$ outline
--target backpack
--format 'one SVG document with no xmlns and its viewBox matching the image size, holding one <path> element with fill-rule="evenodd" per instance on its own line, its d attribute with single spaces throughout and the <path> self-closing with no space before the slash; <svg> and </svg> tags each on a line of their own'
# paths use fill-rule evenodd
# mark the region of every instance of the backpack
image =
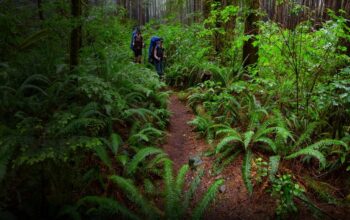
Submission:
<svg viewBox="0 0 350 220">
<path fill-rule="evenodd" d="M 133 41 L 136 35 L 138 28 L 135 28 L 135 29 L 132 33 L 130 47 L 131 50 L 134 50 L 133 45 Z"/>
<path fill-rule="evenodd" d="M 154 61 L 154 50 L 156 46 L 157 41 L 158 41 L 162 38 L 155 36 L 154 35 L 151 39 L 148 53 L 148 59 L 149 63 L 153 63 Z"/>
</svg>

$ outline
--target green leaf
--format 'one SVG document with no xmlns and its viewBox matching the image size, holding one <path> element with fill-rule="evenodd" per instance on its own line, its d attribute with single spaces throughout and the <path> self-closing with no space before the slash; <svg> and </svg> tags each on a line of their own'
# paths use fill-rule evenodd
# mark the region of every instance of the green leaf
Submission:
<svg viewBox="0 0 350 220">
<path fill-rule="evenodd" d="M 245 150 L 247 150 L 250 143 L 254 134 L 254 132 L 252 131 L 247 131 L 249 132 L 245 132 L 244 135 L 244 144 Z"/>
<path fill-rule="evenodd" d="M 277 147 L 273 140 L 269 139 L 271 138 L 263 137 L 258 138 L 255 142 L 261 142 L 265 143 L 271 148 L 274 153 L 278 152 L 277 151 Z"/>
<path fill-rule="evenodd" d="M 133 174 L 136 170 L 138 166 L 138 164 L 142 161 L 148 156 L 155 154 L 163 153 L 163 151 L 161 149 L 152 147 L 148 147 L 140 150 L 132 159 L 128 164 L 127 167 L 127 174 L 129 175 Z"/>
<path fill-rule="evenodd" d="M 193 212 L 192 219 L 197 220 L 201 219 L 201 218 L 204 213 L 206 209 L 209 205 L 214 199 L 218 190 L 218 188 L 225 182 L 222 180 L 217 180 L 216 182 L 212 184 L 200 202 L 194 210 Z"/>
<path fill-rule="evenodd" d="M 97 145 L 92 148 L 103 163 L 111 169 L 112 167 L 112 163 L 110 158 L 106 150 L 103 145 Z"/>
<path fill-rule="evenodd" d="M 321 168 L 325 168 L 326 164 L 326 159 L 324 155 L 319 151 L 314 149 L 310 146 L 311 147 L 305 148 L 303 149 L 286 157 L 286 159 L 292 159 L 302 155 L 308 155 L 313 157 L 319 160 L 319 161 Z"/>
<path fill-rule="evenodd" d="M 216 153 L 222 152 L 220 151 L 228 144 L 232 142 L 237 141 L 242 142 L 242 141 L 241 137 L 237 136 L 229 136 L 224 138 L 223 138 L 217 146 L 215 150 Z"/>
<path fill-rule="evenodd" d="M 144 214 L 152 219 L 156 217 L 159 213 L 159 210 L 146 199 L 132 182 L 132 181 L 116 175 L 113 175 L 109 178 L 111 179 L 113 183 L 117 184 L 118 186 L 128 198 L 132 202 L 139 207 L 140 211 Z"/>
<path fill-rule="evenodd" d="M 112 133 L 110 138 L 111 140 L 111 146 L 110 146 L 112 151 L 114 154 L 115 156 L 117 153 L 119 148 L 122 143 L 122 139 L 121 138 L 118 134 L 114 133 Z"/>
</svg>

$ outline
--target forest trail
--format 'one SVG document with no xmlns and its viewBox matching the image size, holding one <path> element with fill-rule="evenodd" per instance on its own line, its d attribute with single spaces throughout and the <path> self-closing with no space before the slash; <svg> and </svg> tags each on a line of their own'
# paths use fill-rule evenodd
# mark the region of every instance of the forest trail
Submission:
<svg viewBox="0 0 350 220">
<path fill-rule="evenodd" d="M 168 108 L 172 113 L 166 141 L 163 147 L 165 151 L 173 161 L 175 170 L 178 170 L 182 165 L 187 164 L 191 157 L 199 156 L 203 162 L 199 167 L 205 171 L 201 184 L 193 201 L 199 201 L 204 193 L 215 180 L 222 178 L 225 180 L 224 186 L 218 193 L 216 198 L 203 218 L 207 219 L 268 219 L 272 217 L 274 212 L 274 200 L 262 193 L 253 197 L 250 197 L 244 185 L 241 173 L 242 158 L 238 158 L 219 174 L 217 175 L 212 174 L 212 167 L 214 163 L 214 157 L 209 157 L 203 156 L 203 153 L 211 147 L 202 139 L 198 139 L 196 134 L 191 126 L 186 124 L 195 117 L 190 108 L 180 101 L 175 93 L 170 96 L 170 101 Z M 191 181 L 197 173 L 192 170 L 187 177 L 187 184 Z"/>
</svg>

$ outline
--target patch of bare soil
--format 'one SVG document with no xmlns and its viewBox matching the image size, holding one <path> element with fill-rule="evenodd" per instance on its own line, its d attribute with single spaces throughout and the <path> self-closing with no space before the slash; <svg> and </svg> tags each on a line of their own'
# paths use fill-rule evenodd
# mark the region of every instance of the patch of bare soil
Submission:
<svg viewBox="0 0 350 220">
<path fill-rule="evenodd" d="M 244 184 L 241 171 L 242 157 L 238 158 L 227 167 L 219 175 L 214 175 L 212 170 L 215 158 L 213 157 L 207 157 L 202 154 L 212 147 L 202 139 L 199 139 L 193 128 L 187 123 L 195 117 L 190 108 L 180 101 L 174 93 L 170 98 L 170 103 L 168 107 L 172 113 L 166 141 L 163 147 L 165 151 L 173 161 L 175 170 L 179 170 L 182 165 L 188 163 L 189 159 L 195 156 L 199 156 L 203 162 L 200 166 L 205 172 L 200 186 L 194 199 L 194 203 L 200 200 L 203 195 L 213 182 L 221 178 L 225 180 L 224 189 L 220 191 L 212 204 L 205 214 L 203 219 L 275 219 L 274 211 L 276 204 L 276 200 L 263 190 L 263 186 L 259 186 L 255 187 L 255 191 L 252 196 L 249 196 Z M 303 206 L 297 214 L 291 219 L 313 219 L 310 212 Z M 192 170 L 187 177 L 187 185 L 198 173 Z M 344 213 L 340 213 L 341 218 L 334 216 L 328 216 L 329 218 L 342 219 L 346 219 Z M 331 207 L 330 213 L 334 213 Z"/>
</svg>

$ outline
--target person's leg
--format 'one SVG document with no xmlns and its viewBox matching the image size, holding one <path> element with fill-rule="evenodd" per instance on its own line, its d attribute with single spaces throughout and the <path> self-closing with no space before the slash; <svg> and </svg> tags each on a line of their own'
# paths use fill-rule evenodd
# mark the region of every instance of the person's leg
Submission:
<svg viewBox="0 0 350 220">
<path fill-rule="evenodd" d="M 163 78 L 164 75 L 164 66 L 163 59 L 160 63 L 161 74 Z"/>
<path fill-rule="evenodd" d="M 137 63 L 137 58 L 138 54 L 137 56 L 137 52 L 138 51 L 134 50 L 134 62 Z"/>
<path fill-rule="evenodd" d="M 138 58 L 138 63 L 141 64 L 142 59 L 142 55 L 139 55 Z"/>
<path fill-rule="evenodd" d="M 157 61 L 154 62 L 156 70 L 158 75 L 161 76 L 161 65 L 160 67 L 161 62 Z"/>
</svg>

